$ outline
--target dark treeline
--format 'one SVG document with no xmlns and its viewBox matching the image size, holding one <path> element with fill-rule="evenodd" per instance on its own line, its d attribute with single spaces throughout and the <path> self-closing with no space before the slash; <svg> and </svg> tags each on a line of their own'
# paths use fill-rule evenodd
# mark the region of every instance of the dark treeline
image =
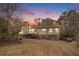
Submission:
<svg viewBox="0 0 79 59">
<path fill-rule="evenodd" d="M 62 13 L 62 14 L 58 20 L 58 21 L 60 24 L 60 35 L 63 35 L 70 36 L 75 40 L 77 41 L 77 47 L 79 45 L 78 41 L 79 43 L 79 13 L 75 10 L 69 10 L 71 11 L 66 11 Z"/>
<path fill-rule="evenodd" d="M 5 40 L 9 41 L 13 39 L 16 39 L 14 40 L 18 39 L 19 33 L 21 30 L 20 29 L 22 26 L 22 20 L 18 17 L 17 16 L 16 12 L 18 7 L 17 6 L 19 5 L 15 4 L 0 4 L 0 41 L 7 41 Z"/>
</svg>

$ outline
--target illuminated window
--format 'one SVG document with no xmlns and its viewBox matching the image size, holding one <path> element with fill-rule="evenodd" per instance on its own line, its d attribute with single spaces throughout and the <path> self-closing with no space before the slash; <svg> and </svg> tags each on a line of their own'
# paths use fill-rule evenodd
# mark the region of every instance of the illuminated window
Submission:
<svg viewBox="0 0 79 59">
<path fill-rule="evenodd" d="M 31 28 L 31 26 L 28 27 Z"/>
<path fill-rule="evenodd" d="M 19 31 L 19 34 L 23 34 L 23 30 L 22 29 L 20 33 Z"/>
<path fill-rule="evenodd" d="M 46 31 L 47 30 L 43 28 L 42 31 Z"/>
<path fill-rule="evenodd" d="M 33 32 L 36 30 L 32 29 L 32 33 Z"/>
<path fill-rule="evenodd" d="M 33 29 L 29 29 L 29 33 L 33 33 L 35 30 Z"/>
<path fill-rule="evenodd" d="M 56 33 L 60 32 L 59 31 L 59 29 L 57 28 L 55 28 Z"/>
<path fill-rule="evenodd" d="M 50 34 L 52 32 L 52 28 L 50 28 L 49 30 Z"/>
</svg>

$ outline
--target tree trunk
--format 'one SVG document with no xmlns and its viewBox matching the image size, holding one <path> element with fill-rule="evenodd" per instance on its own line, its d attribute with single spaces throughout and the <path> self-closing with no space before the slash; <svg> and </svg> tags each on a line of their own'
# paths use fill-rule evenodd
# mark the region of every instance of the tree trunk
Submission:
<svg viewBox="0 0 79 59">
<path fill-rule="evenodd" d="M 48 33 L 49 29 L 47 27 L 47 40 L 49 40 L 48 35 Z"/>
<path fill-rule="evenodd" d="M 76 39 L 76 44 L 78 48 L 79 46 L 79 34 L 77 34 Z"/>
</svg>

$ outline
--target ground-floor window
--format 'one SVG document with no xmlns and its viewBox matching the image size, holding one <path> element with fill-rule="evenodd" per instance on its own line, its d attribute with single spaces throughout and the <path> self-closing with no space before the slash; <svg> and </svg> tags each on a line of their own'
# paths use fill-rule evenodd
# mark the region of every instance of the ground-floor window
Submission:
<svg viewBox="0 0 79 59">
<path fill-rule="evenodd" d="M 44 28 L 43 27 L 42 32 L 46 32 L 46 29 Z"/>
<path fill-rule="evenodd" d="M 49 33 L 52 33 L 52 28 L 50 28 L 49 31 Z"/>
<path fill-rule="evenodd" d="M 35 29 L 29 29 L 29 33 L 34 33 Z"/>
<path fill-rule="evenodd" d="M 59 33 L 59 28 L 55 28 L 55 32 L 58 33 Z"/>
</svg>

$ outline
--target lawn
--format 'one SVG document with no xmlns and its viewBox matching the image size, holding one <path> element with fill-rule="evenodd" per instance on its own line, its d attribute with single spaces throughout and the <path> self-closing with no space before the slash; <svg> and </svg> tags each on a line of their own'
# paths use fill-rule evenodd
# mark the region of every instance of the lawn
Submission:
<svg viewBox="0 0 79 59">
<path fill-rule="evenodd" d="M 61 41 L 47 40 L 43 40 L 29 39 L 24 39 L 20 44 L 16 43 L 10 43 L 0 44 L 0 55 L 3 56 L 56 56 L 69 55 L 67 56 L 72 55 L 79 55 L 79 48 L 76 47 L 76 42 L 67 42 Z"/>
</svg>

